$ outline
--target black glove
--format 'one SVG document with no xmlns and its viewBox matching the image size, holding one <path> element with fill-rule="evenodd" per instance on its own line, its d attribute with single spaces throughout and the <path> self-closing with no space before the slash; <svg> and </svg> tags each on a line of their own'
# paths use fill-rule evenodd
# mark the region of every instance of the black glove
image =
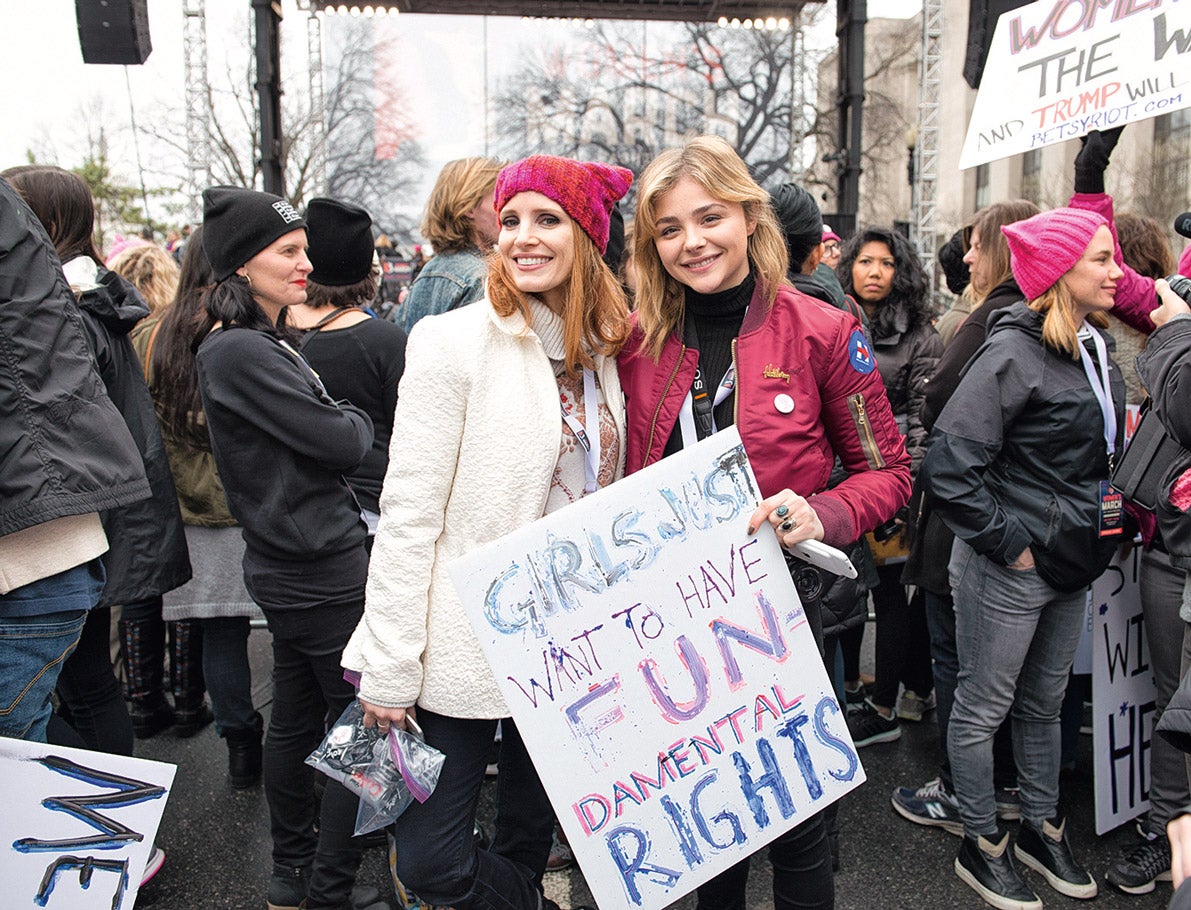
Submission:
<svg viewBox="0 0 1191 910">
<path fill-rule="evenodd" d="M 1123 126 L 1104 131 L 1093 130 L 1081 138 L 1081 149 L 1075 160 L 1075 193 L 1101 194 L 1105 192 L 1104 173 L 1108 165 L 1111 154 L 1117 143 L 1124 128 Z"/>
</svg>

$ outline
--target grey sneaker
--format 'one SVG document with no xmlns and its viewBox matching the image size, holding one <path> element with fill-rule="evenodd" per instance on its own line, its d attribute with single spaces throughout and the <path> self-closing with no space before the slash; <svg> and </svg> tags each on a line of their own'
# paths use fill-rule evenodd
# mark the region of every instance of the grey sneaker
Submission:
<svg viewBox="0 0 1191 910">
<path fill-rule="evenodd" d="M 914 722 L 920 722 L 926 713 L 936 708 L 936 697 L 933 690 L 924 698 L 912 690 L 904 690 L 897 702 L 896 710 L 899 719 Z"/>
<path fill-rule="evenodd" d="M 998 787 L 995 792 L 996 815 L 999 821 L 1019 821 L 1021 817 L 1020 793 L 1018 787 Z"/>
</svg>

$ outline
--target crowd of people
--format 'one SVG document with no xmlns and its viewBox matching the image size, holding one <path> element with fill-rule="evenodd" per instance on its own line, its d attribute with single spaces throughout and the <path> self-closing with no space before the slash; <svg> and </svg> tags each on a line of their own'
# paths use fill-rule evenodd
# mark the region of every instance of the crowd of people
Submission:
<svg viewBox="0 0 1191 910">
<path fill-rule="evenodd" d="M 392 826 L 396 877 L 427 905 L 470 910 L 549 910 L 542 882 L 565 850 L 549 800 L 447 573 L 449 562 L 730 426 L 739 430 L 762 496 L 746 530 L 776 535 L 857 749 L 896 742 L 904 724 L 935 715 L 941 747 L 937 776 L 891 794 L 899 816 L 961 837 L 953 871 L 990 906 L 1014 910 L 1042 907 L 1019 863 L 1066 897 L 1094 898 L 1098 880 L 1074 855 L 1059 800 L 1060 771 L 1072 756 L 1063 716 L 1086 682 L 1071 674 L 1088 588 L 1121 544 L 1142 546 L 1141 595 L 1165 735 L 1153 738 L 1149 811 L 1137 826 L 1142 838 L 1101 876 L 1124 893 L 1146 893 L 1191 869 L 1191 793 L 1181 747 L 1191 740 L 1191 439 L 1186 426 L 1191 314 L 1162 225 L 1114 212 L 1103 182 L 1118 131 L 1083 138 L 1069 205 L 1044 212 L 1028 200 L 1001 200 L 976 213 L 938 254 L 956 303 L 942 314 L 914 246 L 893 227 L 872 225 L 843 238 L 825 223 L 812 195 L 793 183 L 765 191 L 727 141 L 703 136 L 661 153 L 638 176 L 618 165 L 539 154 L 514 162 L 468 157 L 445 166 L 428 199 L 421 233 L 434 248 L 402 302 L 383 320 L 377 231 L 367 211 L 342 199 L 312 198 L 301 212 L 274 194 L 220 185 L 203 192 L 203 223 L 166 244 L 122 239 L 104 257 L 94 242 L 94 202 L 84 181 L 59 167 L 27 166 L 0 172 L 0 490 L 0 735 L 131 755 L 137 739 L 214 727 L 226 744 L 230 787 L 264 786 L 273 844 L 268 910 L 385 910 L 392 900 L 355 882 L 364 844 L 354 835 L 358 798 L 305 763 L 335 719 L 357 698 L 367 727 L 417 729 L 446 758 L 435 791 Z M 833 907 L 840 830 L 832 805 L 767 844 L 778 910 Z M 1125 407 L 1149 396 L 1151 419 L 1171 441 L 1155 501 L 1123 507 L 1109 480 L 1125 456 Z M 272 695 L 267 721 L 253 704 L 248 643 L 252 618 L 264 619 L 272 644 Z M 747 858 L 698 887 L 699 910 L 745 910 Z M 809 539 L 846 551 L 859 574 L 839 579 L 788 552 Z M 475 837 L 478 801 L 495 756 L 497 813 L 491 838 Z M 863 675 L 859 656 L 872 603 L 876 674 Z M 771 376 L 777 361 L 800 364 L 794 375 Z M 155 847 L 143 882 L 166 861 Z M 636 182 L 631 217 L 620 209 Z"/>
</svg>

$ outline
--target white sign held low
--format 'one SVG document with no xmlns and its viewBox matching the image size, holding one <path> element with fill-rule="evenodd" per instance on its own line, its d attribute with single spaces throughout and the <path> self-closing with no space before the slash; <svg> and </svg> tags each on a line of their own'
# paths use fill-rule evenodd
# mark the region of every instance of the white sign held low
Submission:
<svg viewBox="0 0 1191 910">
<path fill-rule="evenodd" d="M 71 910 L 132 910 L 177 767 L 158 762 L 0 737 L 0 869 L 6 907 L 41 907 Z"/>
<path fill-rule="evenodd" d="M 768 527 L 749 537 L 746 524 L 760 497 L 744 449 L 733 427 L 456 561 L 452 577 L 593 894 L 601 907 L 663 908 L 864 782 L 864 774 L 776 539 Z"/>
</svg>

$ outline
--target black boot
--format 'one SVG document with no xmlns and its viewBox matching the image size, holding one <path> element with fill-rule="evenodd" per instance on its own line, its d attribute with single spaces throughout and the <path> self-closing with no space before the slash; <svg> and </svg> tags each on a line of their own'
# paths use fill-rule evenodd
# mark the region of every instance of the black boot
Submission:
<svg viewBox="0 0 1191 910">
<path fill-rule="evenodd" d="M 247 789 L 257 784 L 261 780 L 263 751 L 262 743 L 263 719 L 258 712 L 252 727 L 226 731 L 225 735 L 228 751 L 228 763 L 230 784 L 236 789 Z"/>
<path fill-rule="evenodd" d="M 175 705 L 175 733 L 181 737 L 190 737 L 213 721 L 213 715 L 205 700 L 205 682 L 202 669 L 202 630 L 199 622 L 192 620 L 179 620 L 169 622 L 171 664 L 170 668 L 171 684 Z"/>
<path fill-rule="evenodd" d="M 175 719 L 173 710 L 165 698 L 163 680 L 165 640 L 165 625 L 160 616 L 141 619 L 121 619 L 118 623 L 124 658 L 133 731 L 137 738 L 148 738 L 173 725 Z"/>
</svg>

